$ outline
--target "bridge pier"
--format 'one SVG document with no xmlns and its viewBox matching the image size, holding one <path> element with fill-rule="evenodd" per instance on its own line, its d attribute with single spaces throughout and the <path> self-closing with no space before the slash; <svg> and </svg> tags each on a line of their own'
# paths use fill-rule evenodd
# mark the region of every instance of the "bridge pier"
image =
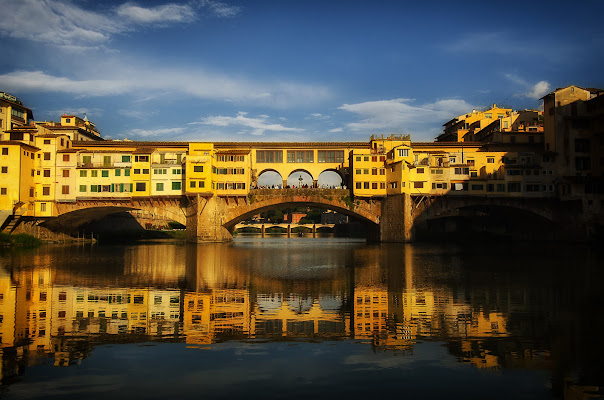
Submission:
<svg viewBox="0 0 604 400">
<path fill-rule="evenodd" d="M 192 243 L 209 242 L 221 242 L 232 241 L 232 235 L 223 225 L 223 219 L 226 212 L 224 203 L 219 201 L 217 197 L 213 196 L 204 197 L 198 194 L 194 197 L 189 197 L 189 202 L 187 206 L 186 221 L 186 225 L 187 241 Z"/>
<path fill-rule="evenodd" d="M 264 237 L 265 235 L 265 226 L 263 223 L 261 226 L 261 237 Z"/>
<path fill-rule="evenodd" d="M 291 236 L 291 226 L 289 223 L 287 226 L 287 237 L 290 238 Z"/>
<path fill-rule="evenodd" d="M 313 238 L 317 237 L 316 236 L 316 224 L 313 224 L 312 231 Z"/>
<path fill-rule="evenodd" d="M 379 232 L 369 232 L 369 239 L 373 241 L 386 242 L 406 242 L 413 241 L 414 237 L 412 228 L 414 221 L 412 213 L 412 207 L 413 203 L 410 194 L 402 194 L 400 195 L 388 196 L 382 202 L 381 218 L 379 226 Z"/>
</svg>

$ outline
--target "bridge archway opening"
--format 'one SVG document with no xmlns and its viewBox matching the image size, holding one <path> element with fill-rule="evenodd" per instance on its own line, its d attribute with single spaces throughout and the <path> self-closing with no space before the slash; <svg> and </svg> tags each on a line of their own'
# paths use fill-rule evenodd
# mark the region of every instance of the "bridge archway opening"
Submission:
<svg viewBox="0 0 604 400">
<path fill-rule="evenodd" d="M 428 217 L 425 225 L 416 229 L 416 237 L 421 238 L 453 234 L 458 238 L 472 237 L 479 240 L 487 240 L 493 237 L 507 237 L 511 239 L 530 240 L 555 240 L 556 225 L 551 219 L 525 209 L 504 205 L 469 205 L 441 212 L 436 216 Z"/>
<path fill-rule="evenodd" d="M 333 170 L 325 170 L 319 175 L 317 180 L 317 184 L 319 188 L 335 188 L 342 187 L 343 183 L 343 179 L 341 175 L 337 171 Z"/>
<path fill-rule="evenodd" d="M 291 187 L 301 187 L 305 186 L 312 187 L 314 181 L 312 176 L 309 172 L 302 169 L 298 169 L 300 170 L 295 170 L 291 172 L 287 179 L 287 185 Z"/>
<path fill-rule="evenodd" d="M 277 188 L 283 185 L 283 179 L 280 173 L 274 170 L 264 170 L 258 175 L 257 184 L 258 188 L 264 187 L 265 188 Z"/>
<path fill-rule="evenodd" d="M 233 233 L 235 226 L 241 222 L 249 219 L 258 214 L 273 210 L 286 208 L 303 207 L 325 210 L 330 210 L 348 216 L 353 224 L 350 226 L 355 226 L 355 230 L 361 234 L 365 234 L 369 240 L 379 231 L 379 225 L 378 223 L 345 208 L 324 204 L 317 202 L 285 202 L 283 203 L 273 204 L 257 208 L 251 211 L 239 215 L 223 225 L 229 232 Z M 267 228 L 271 223 L 266 224 Z"/>
</svg>

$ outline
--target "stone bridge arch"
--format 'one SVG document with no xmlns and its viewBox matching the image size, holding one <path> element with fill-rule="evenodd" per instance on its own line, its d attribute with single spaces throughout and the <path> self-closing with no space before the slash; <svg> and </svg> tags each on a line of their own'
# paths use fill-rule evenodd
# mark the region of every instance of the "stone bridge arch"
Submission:
<svg viewBox="0 0 604 400">
<path fill-rule="evenodd" d="M 58 231 L 68 233 L 76 233 L 80 227 L 90 222 L 97 221 L 109 215 L 121 212 L 139 210 L 144 211 L 156 218 L 175 221 L 185 225 L 186 223 L 186 208 L 185 199 L 179 197 L 177 198 L 148 198 L 116 200 L 115 199 L 109 200 L 98 199 L 94 200 L 77 200 L 76 202 L 62 203 L 57 203 L 57 216 L 44 221 L 41 225 L 53 231 Z"/>
<path fill-rule="evenodd" d="M 192 241 L 227 241 L 232 239 L 232 231 L 236 224 L 258 213 L 288 205 L 297 206 L 305 206 L 330 209 L 366 222 L 373 232 L 379 232 L 382 206 L 380 199 L 360 200 L 351 201 L 347 190 L 337 189 L 290 189 L 278 190 L 264 189 L 251 191 L 247 198 L 198 197 L 196 201 L 192 201 L 191 207 L 187 215 L 187 240 Z"/>
</svg>

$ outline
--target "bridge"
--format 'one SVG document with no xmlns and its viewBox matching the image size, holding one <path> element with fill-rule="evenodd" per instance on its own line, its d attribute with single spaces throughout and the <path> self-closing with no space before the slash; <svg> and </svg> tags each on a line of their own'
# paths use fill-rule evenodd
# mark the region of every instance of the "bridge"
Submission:
<svg viewBox="0 0 604 400">
<path fill-rule="evenodd" d="M 315 236 L 317 232 L 317 229 L 324 228 L 333 228 L 336 224 L 316 224 L 312 223 L 308 224 L 286 223 L 264 223 L 244 224 L 240 223 L 235 226 L 234 229 L 236 231 L 240 229 L 249 228 L 253 228 L 258 229 L 263 237 L 266 233 L 266 229 L 275 228 L 281 228 L 286 229 L 287 236 L 291 238 L 292 230 L 299 228 L 303 228 L 310 229 L 310 233 Z"/>
<path fill-rule="evenodd" d="M 35 154 L 37 147 L 26 147 L 33 168 L 11 168 L 0 179 L 0 189 L 7 194 L 0 197 L 0 218 L 5 218 L 4 229 L 14 230 L 22 218 L 38 222 L 54 231 L 75 234 L 83 224 L 117 212 L 141 209 L 147 214 L 186 225 L 188 242 L 229 241 L 237 224 L 263 211 L 294 206 L 321 208 L 335 211 L 366 223 L 369 241 L 411 241 L 418 230 L 442 219 L 467 216 L 469 211 L 503 209 L 533 215 L 556 224 L 587 225 L 580 208 L 560 202 L 555 190 L 555 176 L 535 163 L 536 156 L 528 156 L 524 148 L 509 149 L 474 143 L 412 143 L 408 137 L 371 138 L 370 142 L 314 143 L 270 143 L 128 142 L 124 141 L 74 142 L 58 137 L 44 137 L 44 145 L 66 146 L 55 153 Z M 6 153 L 21 155 L 20 143 L 6 142 Z M 263 185 L 261 177 L 270 172 L 278 178 L 274 184 Z M 331 185 L 320 180 L 328 172 L 339 181 Z"/>
</svg>

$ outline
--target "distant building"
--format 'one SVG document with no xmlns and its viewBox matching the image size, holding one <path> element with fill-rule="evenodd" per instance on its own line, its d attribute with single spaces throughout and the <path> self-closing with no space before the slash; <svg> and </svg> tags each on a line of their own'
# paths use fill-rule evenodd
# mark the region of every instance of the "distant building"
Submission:
<svg viewBox="0 0 604 400">
<path fill-rule="evenodd" d="M 321 216 L 321 224 L 343 224 L 348 223 L 348 216 L 329 210 L 327 211 L 322 213 Z"/>
<path fill-rule="evenodd" d="M 298 224 L 302 218 L 306 217 L 307 215 L 306 213 L 294 212 L 290 214 L 285 213 L 284 215 L 283 213 L 283 222 L 287 223 Z"/>
</svg>

